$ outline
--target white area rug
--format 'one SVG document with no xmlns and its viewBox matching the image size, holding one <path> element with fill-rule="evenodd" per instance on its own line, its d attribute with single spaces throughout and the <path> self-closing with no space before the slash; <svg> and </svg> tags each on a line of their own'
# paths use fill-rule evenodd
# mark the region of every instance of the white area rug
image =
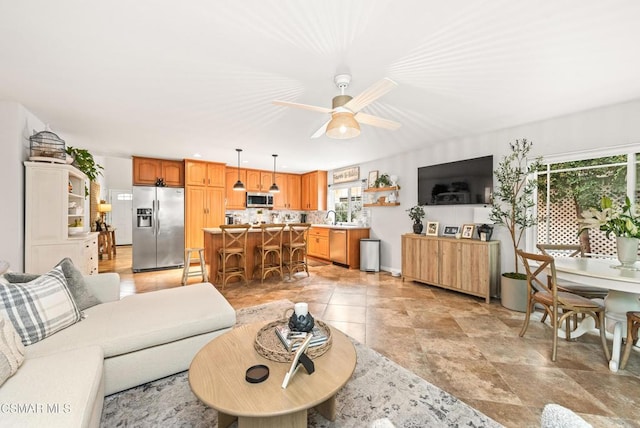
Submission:
<svg viewBox="0 0 640 428">
<path fill-rule="evenodd" d="M 397 427 L 497 427 L 501 425 L 442 390 L 353 339 L 357 354 L 357 365 L 352 378 L 337 395 L 337 419 L 332 422 L 325 419 L 314 410 L 308 412 L 308 426 L 313 427 L 370 427 L 386 418 Z M 101 427 L 217 427 L 217 412 L 201 403 L 189 389 L 187 371 L 106 397 L 101 423 Z M 258 321 L 269 321 L 281 318 L 285 310 L 292 307 L 293 303 L 283 300 L 238 310 L 237 315 L 237 325 Z"/>
</svg>

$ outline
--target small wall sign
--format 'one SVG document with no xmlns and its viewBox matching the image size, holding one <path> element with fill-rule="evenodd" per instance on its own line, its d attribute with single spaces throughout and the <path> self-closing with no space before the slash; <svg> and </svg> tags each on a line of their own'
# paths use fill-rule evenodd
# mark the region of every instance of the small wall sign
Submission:
<svg viewBox="0 0 640 428">
<path fill-rule="evenodd" d="M 339 170 L 333 171 L 333 182 L 334 184 L 346 182 L 355 181 L 359 179 L 359 166 L 352 167 L 346 168 Z"/>
</svg>

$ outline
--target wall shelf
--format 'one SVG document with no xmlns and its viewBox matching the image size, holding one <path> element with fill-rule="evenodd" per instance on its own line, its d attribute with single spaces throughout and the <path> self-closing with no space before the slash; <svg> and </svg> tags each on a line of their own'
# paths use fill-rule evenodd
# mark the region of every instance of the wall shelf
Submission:
<svg viewBox="0 0 640 428">
<path fill-rule="evenodd" d="M 363 204 L 364 207 L 368 207 L 385 206 L 399 206 L 400 204 L 400 202 L 385 202 L 381 203 L 377 202 L 375 203 L 367 203 Z"/>
<path fill-rule="evenodd" d="M 394 193 L 399 190 L 399 186 L 392 186 L 388 187 L 373 187 L 364 189 L 364 192 L 369 193 L 384 193 L 382 192 Z M 381 197 L 374 202 L 364 203 L 362 207 L 371 207 L 394 206 L 399 206 L 400 202 L 397 201 L 393 202 L 387 202 L 381 201 L 385 197 Z M 397 197 L 397 194 L 393 195 Z"/>
<path fill-rule="evenodd" d="M 392 186 L 390 187 L 373 187 L 367 188 L 363 191 L 365 192 L 369 192 L 374 193 L 378 192 L 395 191 L 399 190 L 399 186 Z"/>
</svg>

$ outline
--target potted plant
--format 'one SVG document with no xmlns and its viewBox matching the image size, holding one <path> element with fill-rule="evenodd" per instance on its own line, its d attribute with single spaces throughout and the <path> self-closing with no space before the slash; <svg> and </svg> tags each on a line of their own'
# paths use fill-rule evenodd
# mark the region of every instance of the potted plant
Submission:
<svg viewBox="0 0 640 428">
<path fill-rule="evenodd" d="M 601 209 L 590 208 L 581 214 L 579 235 L 586 229 L 593 228 L 597 228 L 602 231 L 606 232 L 606 236 L 609 240 L 612 233 L 616 238 L 617 256 L 622 265 L 618 266 L 623 269 L 635 269 L 634 265 L 637 260 L 638 252 L 638 246 L 640 235 L 640 216 L 633 212 L 630 199 L 626 195 L 624 205 L 620 206 L 616 205 L 611 198 L 604 196 L 601 200 Z"/>
<path fill-rule="evenodd" d="M 425 212 L 423 206 L 417 205 L 407 210 L 406 210 L 409 214 L 410 219 L 414 220 L 413 229 L 414 233 L 419 234 L 422 232 L 423 228 L 422 220 L 425 216 Z"/>
<path fill-rule="evenodd" d="M 374 183 L 374 187 L 379 188 L 385 187 L 389 187 L 393 184 L 392 183 L 388 174 L 381 174 L 376 180 Z"/>
<path fill-rule="evenodd" d="M 71 146 L 67 146 L 66 149 L 66 154 L 74 159 L 72 165 L 79 169 L 81 171 L 88 177 L 90 181 L 96 181 L 99 175 L 102 175 L 102 170 L 104 169 L 101 165 L 97 164 L 89 151 L 85 149 L 79 149 Z M 89 191 L 85 186 L 85 196 L 89 196 Z"/>
<path fill-rule="evenodd" d="M 530 179 L 530 174 L 542 167 L 542 161 L 539 157 L 529 164 L 527 159 L 532 147 L 532 142 L 523 139 L 510 143 L 511 153 L 503 158 L 494 172 L 497 182 L 493 195 L 493 201 L 490 218 L 496 224 L 504 226 L 508 230 L 513 249 L 515 272 L 507 272 L 502 274 L 501 288 L 502 294 L 501 299 L 502 305 L 508 308 L 522 312 L 526 311 L 527 301 L 526 275 L 519 272 L 519 266 L 517 252 L 526 229 L 535 225 L 537 221 L 531 210 L 535 204 L 533 197 L 536 186 L 536 182 Z"/>
</svg>

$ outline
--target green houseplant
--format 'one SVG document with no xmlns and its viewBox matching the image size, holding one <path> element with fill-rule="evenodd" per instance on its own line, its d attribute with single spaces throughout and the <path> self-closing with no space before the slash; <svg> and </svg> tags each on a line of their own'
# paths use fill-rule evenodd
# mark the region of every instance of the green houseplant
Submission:
<svg viewBox="0 0 640 428">
<path fill-rule="evenodd" d="M 102 173 L 103 167 L 96 163 L 91 153 L 85 149 L 80 149 L 70 146 L 66 147 L 66 154 L 74 159 L 72 165 L 79 169 L 81 171 L 88 177 L 90 181 L 95 181 Z M 89 196 L 89 191 L 85 186 L 85 196 Z"/>
<path fill-rule="evenodd" d="M 532 147 L 532 142 L 522 139 L 510 144 L 511 153 L 503 157 L 494 173 L 498 184 L 494 190 L 490 219 L 496 224 L 504 226 L 508 230 L 513 250 L 515 272 L 507 272 L 502 274 L 502 303 L 506 308 L 524 311 L 526 310 L 526 275 L 519 272 L 519 267 L 517 251 L 526 230 L 537 223 L 537 219 L 531 211 L 535 204 L 533 196 L 537 183 L 529 178 L 531 174 L 542 167 L 542 160 L 540 156 L 531 162 L 527 160 Z M 509 291 L 513 289 L 515 297 L 512 301 Z M 515 280 L 520 282 L 504 281 L 505 278 Z"/>
<path fill-rule="evenodd" d="M 413 228 L 414 233 L 419 234 L 422 232 L 423 227 L 422 220 L 425 216 L 425 212 L 423 206 L 417 205 L 407 210 L 409 217 L 414 221 Z"/>
</svg>

